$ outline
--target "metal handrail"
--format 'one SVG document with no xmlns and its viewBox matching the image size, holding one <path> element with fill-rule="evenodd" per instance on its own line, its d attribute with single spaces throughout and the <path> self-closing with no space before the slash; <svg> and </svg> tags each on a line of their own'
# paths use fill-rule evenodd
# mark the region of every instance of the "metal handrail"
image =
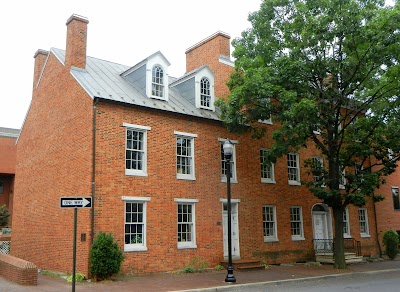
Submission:
<svg viewBox="0 0 400 292">
<path fill-rule="evenodd" d="M 315 253 L 333 253 L 334 251 L 334 239 L 313 239 L 313 242 Z M 345 252 L 354 252 L 357 256 L 361 256 L 361 242 L 353 238 L 344 238 L 344 248 Z"/>
</svg>

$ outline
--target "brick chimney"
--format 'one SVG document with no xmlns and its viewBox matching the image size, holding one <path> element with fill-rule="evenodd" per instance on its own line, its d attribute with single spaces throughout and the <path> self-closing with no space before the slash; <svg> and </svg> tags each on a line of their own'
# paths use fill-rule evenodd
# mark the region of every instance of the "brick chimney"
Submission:
<svg viewBox="0 0 400 292">
<path fill-rule="evenodd" d="M 35 90 L 38 81 L 41 73 L 43 69 L 45 63 L 49 52 L 44 50 L 38 49 L 35 54 L 34 57 L 35 61 L 34 66 L 34 73 L 33 86 L 33 90 Z"/>
<path fill-rule="evenodd" d="M 74 14 L 66 21 L 67 29 L 66 51 L 65 60 L 65 65 L 68 67 L 72 66 L 80 68 L 85 69 L 86 65 L 86 58 L 87 36 L 87 24 L 89 23 L 88 18 Z"/>
<path fill-rule="evenodd" d="M 215 93 L 216 97 L 220 97 L 228 95 L 229 93 L 228 87 L 226 86 L 226 82 L 229 78 L 229 76 L 233 69 L 234 68 L 219 61 L 221 57 L 230 60 L 230 36 L 223 32 L 219 31 L 194 45 L 186 50 L 186 72 L 189 72 L 204 65 L 208 65 L 211 70 L 215 75 Z"/>
</svg>

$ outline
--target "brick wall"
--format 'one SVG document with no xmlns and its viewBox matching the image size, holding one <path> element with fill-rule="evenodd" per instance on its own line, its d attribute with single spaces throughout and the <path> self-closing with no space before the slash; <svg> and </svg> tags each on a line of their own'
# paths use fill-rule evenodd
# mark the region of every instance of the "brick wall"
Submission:
<svg viewBox="0 0 400 292">
<path fill-rule="evenodd" d="M 5 254 L 0 254 L 0 275 L 5 278 L 21 285 L 37 285 L 38 272 L 37 268 L 34 264 L 24 260 Z"/>
<path fill-rule="evenodd" d="M 4 137 L 0 137 L 0 174 L 15 174 L 16 156 L 16 139 L 14 138 Z"/>
<path fill-rule="evenodd" d="M 71 76 L 68 69 L 61 64 L 51 52 L 43 76 L 38 87 L 34 92 L 30 109 L 17 146 L 18 160 L 16 170 L 13 223 L 12 254 L 35 263 L 40 268 L 68 272 L 72 272 L 73 213 L 73 209 L 60 209 L 60 197 L 78 197 L 91 195 L 92 143 L 92 118 L 93 112 L 92 101 Z M 83 242 L 79 241 L 77 247 L 77 271 L 87 273 L 88 269 L 88 252 L 90 241 L 90 210 L 84 209 L 78 211 L 78 240 L 81 233 L 87 234 L 87 240 Z"/>
</svg>

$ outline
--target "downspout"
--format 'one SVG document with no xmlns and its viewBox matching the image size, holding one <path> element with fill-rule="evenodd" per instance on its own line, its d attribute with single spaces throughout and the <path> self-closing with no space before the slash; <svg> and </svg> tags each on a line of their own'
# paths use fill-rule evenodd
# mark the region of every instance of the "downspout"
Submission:
<svg viewBox="0 0 400 292">
<path fill-rule="evenodd" d="M 382 257 L 382 251 L 379 239 L 378 226 L 377 218 L 376 207 L 376 202 L 374 200 L 374 195 L 373 198 L 373 202 L 374 212 L 375 222 L 376 234 L 376 238 L 379 250 L 379 256 Z"/>
<path fill-rule="evenodd" d="M 96 127 L 96 122 L 97 106 L 98 100 L 95 96 L 93 106 L 93 126 L 92 147 L 92 193 L 91 197 L 92 197 L 91 219 L 91 242 L 90 246 L 94 245 L 93 244 L 94 238 L 94 226 L 95 220 L 94 222 L 95 212 L 95 178 L 96 164 L 95 166 L 96 158 Z"/>
</svg>

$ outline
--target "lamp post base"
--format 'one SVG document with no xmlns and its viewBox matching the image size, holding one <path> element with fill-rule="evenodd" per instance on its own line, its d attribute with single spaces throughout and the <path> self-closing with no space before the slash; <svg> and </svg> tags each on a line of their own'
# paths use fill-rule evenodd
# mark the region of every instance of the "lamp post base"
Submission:
<svg viewBox="0 0 400 292">
<path fill-rule="evenodd" d="M 233 267 L 229 265 L 227 269 L 228 273 L 226 276 L 225 281 L 226 282 L 232 283 L 236 283 L 236 279 L 233 273 Z"/>
</svg>

